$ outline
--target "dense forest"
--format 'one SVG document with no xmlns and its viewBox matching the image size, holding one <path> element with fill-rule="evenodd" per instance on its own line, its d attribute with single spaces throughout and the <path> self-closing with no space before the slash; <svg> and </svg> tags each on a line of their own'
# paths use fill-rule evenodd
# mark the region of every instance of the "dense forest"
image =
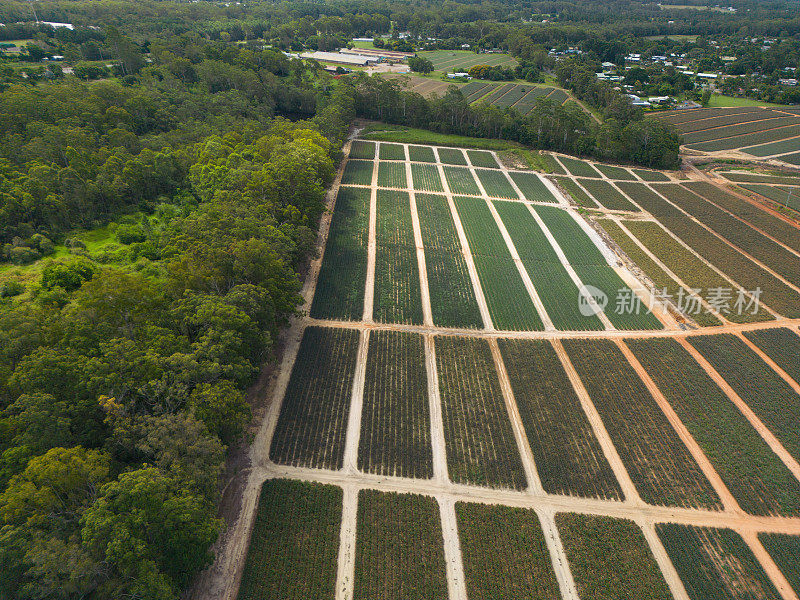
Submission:
<svg viewBox="0 0 800 600">
<path fill-rule="evenodd" d="M 595 78 L 595 64 L 634 51 L 692 50 L 681 42 L 652 41 L 643 37 L 670 34 L 727 35 L 735 46 L 753 35 L 779 35 L 787 56 L 797 58 L 800 16 L 786 17 L 786 3 L 736 0 L 737 12 L 662 10 L 655 4 L 626 1 L 449 2 L 362 0 L 233 3 L 112 0 L 6 1 L 0 5 L 0 40 L 32 39 L 21 54 L 0 59 L 0 364 L 0 599 L 55 598 L 177 598 L 212 557 L 210 548 L 224 526 L 217 514 L 223 463 L 252 420 L 246 392 L 264 364 L 273 359 L 279 333 L 300 305 L 301 276 L 312 254 L 326 189 L 332 180 L 349 127 L 356 116 L 469 136 L 514 140 L 529 146 L 656 167 L 676 167 L 680 141 L 675 130 L 633 108 L 620 92 Z M 458 48 L 464 43 L 510 51 L 533 74 L 552 68 L 554 78 L 602 117 L 597 121 L 573 103 L 563 106 L 541 99 L 529 115 L 468 102 L 454 86 L 441 98 L 426 99 L 378 76 L 334 77 L 312 62 L 289 59 L 281 50 L 338 48 L 355 36 L 397 33 L 408 30 L 417 47 Z M 579 45 L 587 54 L 553 65 L 546 48 Z M 782 62 L 742 52 L 746 70 L 784 67 Z M 74 29 L 48 27 L 38 21 L 72 22 Z"/>
</svg>

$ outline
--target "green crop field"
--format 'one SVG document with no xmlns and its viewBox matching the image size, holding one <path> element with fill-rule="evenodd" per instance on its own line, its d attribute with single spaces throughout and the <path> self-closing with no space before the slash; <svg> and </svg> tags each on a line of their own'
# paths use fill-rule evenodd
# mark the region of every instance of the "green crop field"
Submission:
<svg viewBox="0 0 800 600">
<path fill-rule="evenodd" d="M 417 146 L 409 145 L 409 157 L 412 162 L 437 162 L 432 148 L 424 146 Z"/>
<path fill-rule="evenodd" d="M 455 194 L 480 195 L 480 191 L 476 182 L 470 169 L 464 168 L 445 166 L 443 169 L 448 186 L 451 192 Z"/>
<path fill-rule="evenodd" d="M 583 179 L 580 184 L 592 195 L 596 202 L 605 208 L 611 210 L 639 212 L 639 209 L 627 198 L 610 184 L 606 181 L 593 179 Z"/>
<path fill-rule="evenodd" d="M 635 181 L 635 178 L 628 169 L 616 166 L 600 164 L 596 164 L 596 168 L 601 171 L 604 175 L 610 179 L 616 180 Z"/>
<path fill-rule="evenodd" d="M 561 536 L 580 598 L 595 600 L 672 600 L 672 595 L 642 532 L 636 524 L 627 520 L 596 516 L 561 513 L 556 515 L 556 523 Z"/>
<path fill-rule="evenodd" d="M 742 399 L 769 428 L 796 460 L 800 460 L 800 429 L 796 426 L 800 419 L 800 396 L 752 350 L 741 340 L 732 334 L 720 334 L 718 335 L 689 338 L 690 343 L 697 348 Z"/>
<path fill-rule="evenodd" d="M 555 181 L 565 189 L 571 197 L 575 200 L 578 205 L 588 208 L 598 208 L 599 204 L 575 182 L 576 181 L 567 177 L 555 177 Z"/>
<path fill-rule="evenodd" d="M 356 330 L 309 327 L 305 331 L 283 401 L 270 452 L 271 459 L 277 463 L 295 466 L 334 469 L 341 468 L 343 456 L 346 430 L 359 336 Z"/>
<path fill-rule="evenodd" d="M 601 174 L 589 163 L 585 161 L 569 157 L 559 156 L 558 158 L 567 170 L 574 176 L 594 178 L 600 178 Z"/>
<path fill-rule="evenodd" d="M 735 149 L 754 146 L 800 136 L 800 124 L 795 124 L 772 129 L 762 130 L 746 134 L 703 142 L 694 143 L 687 146 L 692 149 L 709 152 Z M 800 119 L 794 119 L 795 123 L 800 122 Z"/>
<path fill-rule="evenodd" d="M 642 207 L 653 215 L 671 231 L 712 264 L 718 268 L 747 290 L 762 289 L 761 299 L 764 304 L 788 317 L 800 317 L 800 295 L 730 246 L 707 231 L 703 227 L 650 191 L 650 194 L 640 194 L 637 200 Z M 674 189 L 681 187 L 673 184 L 672 188 L 662 185 L 659 191 L 672 195 Z M 731 310 L 732 318 L 737 311 Z M 625 189 L 625 184 L 621 184 L 621 188 Z"/>
<path fill-rule="evenodd" d="M 362 490 L 359 494 L 357 522 L 357 540 L 355 558 L 354 600 L 448 600 L 442 532 L 437 503 L 433 498 L 410 494 L 383 493 L 375 490 Z"/>
<path fill-rule="evenodd" d="M 443 416 L 449 477 L 453 482 L 508 489 L 523 489 L 528 486 L 488 342 L 481 339 L 437 336 L 435 340 L 436 359 Z"/>
<path fill-rule="evenodd" d="M 376 251 L 373 317 L 376 321 L 387 323 L 422 324 L 423 315 L 419 273 L 419 267 L 412 225 L 409 197 L 407 192 L 397 192 L 380 189 L 377 196 Z"/>
<path fill-rule="evenodd" d="M 444 190 L 438 170 L 434 165 L 419 163 L 412 163 L 411 165 L 413 184 L 416 190 L 426 191 L 443 192 Z"/>
<path fill-rule="evenodd" d="M 470 598 L 479 598 L 485 600 L 527 599 L 548 600 L 560 600 L 561 596 L 544 535 L 536 513 L 531 510 L 499 506 L 491 506 L 460 502 L 455 505 L 468 594 Z"/>
<path fill-rule="evenodd" d="M 485 201 L 481 199 L 458 197 L 455 202 L 470 247 L 492 320 L 497 329 L 516 330 L 543 330 L 543 323 L 523 282 L 516 265 Z"/>
<path fill-rule="evenodd" d="M 781 570 L 796 593 L 800 593 L 800 536 L 780 534 L 763 534 L 759 534 L 759 539 Z"/>
<path fill-rule="evenodd" d="M 374 164 L 373 161 L 355 160 L 348 160 L 342 176 L 342 184 L 365 185 L 370 185 L 372 181 L 372 177 Z"/>
<path fill-rule="evenodd" d="M 526 200 L 547 203 L 557 203 L 557 200 L 553 194 L 536 174 L 523 172 L 510 172 L 510 176 L 520 190 L 523 194 Z"/>
<path fill-rule="evenodd" d="M 380 144 L 379 153 L 379 158 L 382 160 L 404 160 L 406 159 L 404 147 L 400 144 L 384 143 L 386 142 Z"/>
<path fill-rule="evenodd" d="M 759 184 L 739 184 L 740 187 L 760 195 L 784 207 L 790 208 L 800 213 L 800 187 L 778 186 Z"/>
<path fill-rule="evenodd" d="M 434 324 L 445 327 L 479 328 L 483 325 L 475 294 L 447 200 L 441 196 L 426 194 L 417 194 L 416 199 L 425 254 L 432 314 Z"/>
<path fill-rule="evenodd" d="M 750 183 L 768 183 L 792 185 L 800 185 L 800 176 L 780 175 L 773 175 L 758 173 L 747 173 L 725 172 L 718 173 L 732 181 Z"/>
<path fill-rule="evenodd" d="M 471 51 L 445 50 L 436 50 L 419 52 L 418 55 L 429 59 L 433 63 L 435 70 L 452 72 L 467 71 L 471 67 L 477 65 L 502 66 L 512 67 L 517 65 L 517 61 L 508 54 L 500 53 L 487 53 L 477 54 Z"/>
<path fill-rule="evenodd" d="M 463 150 L 452 148 L 438 148 L 437 151 L 441 162 L 446 164 L 467 166 L 467 161 Z"/>
<path fill-rule="evenodd" d="M 380 162 L 379 165 L 377 181 L 378 186 L 396 188 L 406 188 L 407 184 L 405 163 L 393 162 Z"/>
<path fill-rule="evenodd" d="M 287 600 L 305 600 L 309 598 L 334 598 L 342 505 L 342 488 L 329 485 L 285 480 L 267 480 L 262 487 L 238 595 L 239 600 L 255 600 L 263 598 L 281 598 Z"/>
<path fill-rule="evenodd" d="M 367 255 L 370 193 L 369 189 L 340 187 L 337 197 L 334 212 L 311 310 L 311 316 L 318 318 L 334 318 L 346 320 L 357 320 L 362 317 L 367 268 Z"/>
<path fill-rule="evenodd" d="M 736 210 L 740 204 L 748 204 L 721 191 L 717 194 L 715 186 L 704 182 L 697 182 L 701 185 L 692 187 L 670 185 L 654 186 L 656 190 L 668 197 L 671 201 L 732 244 L 750 255 L 793 284 L 800 284 L 800 263 L 796 255 L 756 230 L 749 224 L 731 215 L 692 191 L 702 193 L 715 201 L 725 202 Z M 774 227 L 767 228 L 772 236 L 800 248 L 800 232 L 797 228 L 754 207 L 750 215 L 764 222 L 770 217 L 774 223 Z M 764 215 L 762 219 L 760 213 Z"/>
<path fill-rule="evenodd" d="M 778 600 L 782 597 L 776 590 L 750 549 L 738 534 L 730 529 L 717 529 L 685 526 L 674 524 L 658 524 L 656 530 L 681 579 L 691 600 L 744 600 L 749 599 Z"/>
<path fill-rule="evenodd" d="M 691 290 L 680 285 L 635 242 L 615 221 L 605 220 L 601 223 L 603 228 L 636 265 L 653 281 L 656 291 L 660 294 L 666 292 L 668 298 L 673 299 L 673 305 L 678 304 L 682 293 L 685 298 L 692 294 Z M 680 305 L 681 311 L 701 326 L 717 326 L 721 321 L 701 307 L 698 311 L 691 307 Z M 659 229 L 657 224 L 650 223 L 640 223 L 648 227 Z M 632 222 L 627 222 L 625 226 L 631 226 Z"/>
<path fill-rule="evenodd" d="M 387 476 L 410 477 L 426 479 L 433 476 L 432 453 L 430 435 L 430 419 L 423 339 L 417 334 L 387 331 L 371 332 L 367 359 L 359 451 L 359 468 L 367 472 Z"/>
<path fill-rule="evenodd" d="M 755 344 L 796 382 L 800 383 L 800 332 L 796 329 L 778 328 L 744 332 L 745 337 Z"/>
<path fill-rule="evenodd" d="M 372 160 L 375 156 L 375 143 L 359 140 L 354 140 L 351 145 L 349 156 L 352 159 L 365 159 Z"/>
<path fill-rule="evenodd" d="M 781 514 L 795 516 L 800 513 L 800 483 L 781 461 L 737 408 L 692 357 L 682 345 L 672 339 L 654 339 L 650 340 L 631 340 L 627 343 L 708 457 L 741 507 L 748 513 L 762 515 Z"/>
<path fill-rule="evenodd" d="M 721 508 L 719 499 L 711 486 L 644 384 L 616 345 L 610 340 L 568 340 L 563 341 L 564 346 L 605 425 L 641 497 L 650 504 L 715 509 Z"/>
<path fill-rule="evenodd" d="M 466 153 L 472 165 L 476 167 L 487 168 L 501 168 L 492 154 L 486 151 L 472 150 L 467 150 Z"/>
<path fill-rule="evenodd" d="M 762 157 L 793 152 L 800 150 L 800 137 L 788 139 L 742 149 L 742 151 L 757 157 Z"/>
<path fill-rule="evenodd" d="M 773 130 L 800 123 L 800 117 L 791 117 L 784 115 L 777 116 L 777 113 L 775 117 L 757 121 L 753 121 L 687 133 L 683 133 L 683 138 L 684 144 L 695 144 L 701 142 L 707 142 Z"/>
<path fill-rule="evenodd" d="M 519 197 L 513 187 L 509 182 L 505 174 L 501 171 L 481 169 L 476 169 L 475 172 L 488 196 L 495 198 L 499 198 L 518 199 Z"/>
<path fill-rule="evenodd" d="M 800 252 L 800 228 L 756 206 L 705 182 L 691 182 L 684 184 L 687 188 L 723 209 L 733 214 L 740 219 L 768 234 L 779 242 L 795 250 Z M 733 228 L 733 224 L 727 218 L 724 222 L 729 228 Z M 747 240 L 743 240 L 748 250 L 754 248 Z"/>
<path fill-rule="evenodd" d="M 543 487 L 547 493 L 552 494 L 622 500 L 623 493 L 583 410 L 579 399 L 551 344 L 547 341 L 529 340 L 501 340 L 499 344 L 515 398 Z"/>
<path fill-rule="evenodd" d="M 526 205 L 512 202 L 496 202 L 495 207 L 503 222 L 538 293 L 547 312 L 556 328 L 563 330 L 600 330 L 605 327 L 597 316 L 584 316 L 579 309 L 579 295 L 578 288 L 560 261 L 556 252 Z"/>
<path fill-rule="evenodd" d="M 669 181 L 669 177 L 663 173 L 657 171 L 653 171 L 638 169 L 632 169 L 632 172 L 636 174 L 638 177 L 647 182 L 665 182 Z"/>
<path fill-rule="evenodd" d="M 732 284 L 712 269 L 704 262 L 674 239 L 656 223 L 648 222 L 627 221 L 626 226 L 630 232 L 668 268 L 672 271 L 690 287 L 694 289 L 707 290 L 715 288 L 731 288 Z M 730 320 L 734 322 L 748 322 L 768 320 L 772 318 L 765 310 L 754 315 L 750 312 L 744 312 L 740 315 L 735 312 L 725 315 Z M 707 310 L 701 307 L 701 311 Z"/>
</svg>

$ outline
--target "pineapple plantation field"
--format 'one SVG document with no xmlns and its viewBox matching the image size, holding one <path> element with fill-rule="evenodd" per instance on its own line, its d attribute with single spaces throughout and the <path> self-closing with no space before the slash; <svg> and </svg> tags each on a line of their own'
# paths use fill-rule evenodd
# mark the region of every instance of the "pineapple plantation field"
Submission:
<svg viewBox="0 0 800 600">
<path fill-rule="evenodd" d="M 268 381 L 262 425 L 253 442 L 246 501 L 221 550 L 227 597 L 333 600 L 797 600 L 800 567 L 800 231 L 794 221 L 708 182 L 680 180 L 677 175 L 542 152 L 548 173 L 507 166 L 498 152 L 356 139 L 347 143 L 319 235 L 319 256 L 311 265 L 302 290 L 305 303 L 286 334 L 280 369 Z M 750 111 L 733 111 L 723 127 L 750 127 Z M 784 182 L 738 181 L 776 187 Z"/>
</svg>

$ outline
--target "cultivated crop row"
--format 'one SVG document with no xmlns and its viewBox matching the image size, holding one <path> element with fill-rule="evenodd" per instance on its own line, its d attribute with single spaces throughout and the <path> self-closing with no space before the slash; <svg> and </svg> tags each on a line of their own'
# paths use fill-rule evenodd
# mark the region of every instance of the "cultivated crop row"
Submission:
<svg viewBox="0 0 800 600">
<path fill-rule="evenodd" d="M 616 222 L 609 220 L 603 220 L 602 226 L 620 248 L 654 283 L 655 291 L 661 294 L 665 292 L 673 301 L 673 306 L 677 306 L 698 324 L 702 326 L 712 326 L 720 324 L 720 320 L 701 307 L 699 311 L 692 309 L 679 301 L 681 292 L 687 298 L 692 292 L 680 285 L 639 246 Z M 659 227 L 652 223 L 642 223 L 649 226 Z"/>
<path fill-rule="evenodd" d="M 569 194 L 576 201 L 578 205 L 588 208 L 598 208 L 599 206 L 597 202 L 590 196 L 572 179 L 565 177 L 557 177 L 559 178 L 554 178 Z"/>
<path fill-rule="evenodd" d="M 750 255 L 792 283 L 800 283 L 800 260 L 797 256 L 733 216 L 688 190 L 684 186 L 667 185 L 654 187 L 681 208 L 737 247 Z M 786 227 L 794 230 L 785 232 L 795 240 L 787 239 L 796 244 L 800 241 L 800 231 L 785 222 Z M 724 194 L 714 194 L 724 201 Z M 705 194 L 709 188 L 701 187 Z M 779 229 L 778 236 L 782 233 Z M 707 183 L 708 187 L 714 187 Z"/>
<path fill-rule="evenodd" d="M 596 178 L 600 178 L 601 176 L 599 172 L 589 163 L 585 161 L 565 156 L 559 156 L 559 159 L 564 166 L 572 175 L 581 177 Z"/>
<path fill-rule="evenodd" d="M 360 320 L 363 314 L 363 306 L 367 266 L 367 250 L 369 234 L 369 211 L 370 193 L 369 189 L 340 187 L 338 194 L 310 313 L 312 317 L 347 320 Z"/>
<path fill-rule="evenodd" d="M 684 526 L 675 524 L 658 524 L 656 529 L 682 581 L 691 600 L 737 600 L 742 599 L 779 600 L 781 596 L 771 582 L 750 549 L 734 530 Z"/>
<path fill-rule="evenodd" d="M 422 146 L 417 146 L 411 145 L 409 148 L 409 157 L 412 162 L 437 162 L 432 147 Z"/>
<path fill-rule="evenodd" d="M 348 160 L 343 173 L 341 183 L 345 185 L 349 184 L 360 185 L 370 185 L 372 181 L 373 165 L 375 164 L 371 161 L 359 160 Z"/>
<path fill-rule="evenodd" d="M 468 597 L 486 600 L 520 599 L 560 600 L 561 596 L 543 532 L 536 513 L 532 510 L 508 507 L 465 503 L 456 503 L 456 511 Z"/>
<path fill-rule="evenodd" d="M 564 346 L 616 446 L 618 452 L 642 499 L 651 504 L 714 509 L 720 508 L 719 499 L 711 486 L 644 384 L 616 345 L 609 340 L 564 340 Z"/>
<path fill-rule="evenodd" d="M 378 322 L 413 324 L 422 324 L 423 316 L 418 261 L 412 225 L 409 197 L 407 192 L 393 192 L 386 190 L 379 190 L 377 197 L 377 215 L 375 272 L 373 318 Z"/>
<path fill-rule="evenodd" d="M 495 159 L 493 155 L 489 152 L 477 150 L 467 150 L 466 152 L 472 165 L 476 167 L 498 169 L 500 166 Z"/>
<path fill-rule="evenodd" d="M 370 142 L 361 140 L 354 140 L 351 144 L 349 155 L 349 159 L 365 159 L 370 160 L 374 159 L 376 146 L 374 142 Z"/>
<path fill-rule="evenodd" d="M 781 328 L 774 328 L 747 332 L 743 334 L 755 344 L 796 382 L 800 384 L 800 335 L 797 329 Z"/>
<path fill-rule="evenodd" d="M 557 199 L 536 174 L 523 172 L 511 172 L 510 175 L 512 179 L 523 194 L 526 200 L 547 203 L 557 203 Z"/>
<path fill-rule="evenodd" d="M 354 600 L 448 600 L 448 595 L 441 523 L 437 503 L 433 498 L 411 494 L 385 493 L 373 490 L 362 490 L 359 494 L 357 521 L 357 537 L 355 563 Z"/>
<path fill-rule="evenodd" d="M 715 128 L 720 128 L 737 124 L 758 121 L 780 117 L 786 117 L 785 113 L 767 110 L 762 111 L 730 114 L 696 120 L 681 124 L 677 126 L 678 131 L 685 135 L 692 132 Z"/>
<path fill-rule="evenodd" d="M 444 425 L 449 476 L 453 482 L 509 489 L 523 489 L 528 486 L 489 346 L 487 340 L 475 338 L 436 337 L 435 347 Z"/>
<path fill-rule="evenodd" d="M 736 114 L 755 113 L 760 114 L 763 109 L 759 107 L 730 107 L 726 108 L 712 108 L 671 111 L 660 113 L 658 117 L 676 125 L 713 117 Z"/>
<path fill-rule="evenodd" d="M 380 162 L 379 165 L 377 181 L 378 186 L 396 188 L 407 188 L 405 163 L 397 162 Z"/>
<path fill-rule="evenodd" d="M 794 176 L 781 176 L 756 173 L 746 173 L 722 172 L 721 174 L 726 178 L 732 181 L 750 183 L 768 183 L 792 185 L 800 185 L 800 177 Z"/>
<path fill-rule="evenodd" d="M 790 187 L 755 184 L 746 185 L 740 184 L 740 187 L 761 195 L 783 206 L 788 206 L 796 211 L 800 212 L 800 187 Z"/>
<path fill-rule="evenodd" d="M 467 166 L 467 161 L 464 153 L 461 149 L 446 148 L 438 148 L 437 150 L 441 163 Z"/>
<path fill-rule="evenodd" d="M 683 139 L 685 144 L 692 144 L 700 142 L 706 142 L 765 131 L 796 124 L 800 121 L 797 117 L 788 117 L 784 116 L 727 126 L 688 133 L 683 133 Z"/>
<path fill-rule="evenodd" d="M 665 182 L 669 181 L 669 177 L 663 173 L 657 171 L 653 171 L 637 169 L 632 169 L 633 172 L 643 180 L 649 182 Z"/>
<path fill-rule="evenodd" d="M 800 536 L 795 535 L 775 534 L 759 534 L 759 539 L 785 576 L 789 583 L 796 592 L 800 591 Z"/>
<path fill-rule="evenodd" d="M 374 331 L 370 337 L 367 359 L 359 451 L 359 468 L 366 472 L 382 475 L 425 479 L 433 476 L 429 407 L 423 338 L 417 334 L 389 331 Z"/>
<path fill-rule="evenodd" d="M 800 136 L 800 125 L 791 125 L 774 129 L 710 141 L 692 144 L 688 146 L 689 148 L 702 151 L 719 151 L 752 146 L 785 139 Z"/>
<path fill-rule="evenodd" d="M 499 198 L 518 199 L 519 197 L 513 187 L 509 182 L 505 174 L 501 171 L 481 169 L 476 169 L 475 172 L 483 187 L 489 197 Z"/>
<path fill-rule="evenodd" d="M 596 166 L 607 178 L 615 180 L 620 180 L 635 181 L 635 177 L 631 173 L 631 172 L 624 168 L 615 166 L 601 164 L 597 164 Z"/>
<path fill-rule="evenodd" d="M 634 522 L 622 519 L 569 513 L 556 514 L 556 523 L 561 536 L 580 598 L 595 600 L 672 600 L 672 596 L 647 542 L 641 530 Z"/>
<path fill-rule="evenodd" d="M 380 143 L 379 158 L 382 160 L 404 160 L 406 159 L 404 147 L 400 144 L 386 143 Z"/>
<path fill-rule="evenodd" d="M 800 252 L 800 229 L 780 218 L 754 205 L 705 182 L 691 182 L 684 185 L 690 190 L 722 208 L 732 213 L 768 234 L 782 243 Z M 745 249 L 749 251 L 752 246 L 748 245 Z"/>
<path fill-rule="evenodd" d="M 448 186 L 451 192 L 455 194 L 480 195 L 480 191 L 470 169 L 464 168 L 445 166 L 443 169 Z"/>
<path fill-rule="evenodd" d="M 543 323 L 524 284 L 504 239 L 485 201 L 481 199 L 457 197 L 455 201 L 461 221 L 465 231 L 494 326 L 498 329 L 515 330 L 543 330 Z"/>
<path fill-rule="evenodd" d="M 526 205 L 520 203 L 504 202 L 496 202 L 495 207 L 515 245 L 525 268 L 535 287 L 555 327 L 562 330 L 600 330 L 605 327 L 597 316 L 585 316 L 579 311 L 578 288 L 559 259 L 554 249 Z"/>
<path fill-rule="evenodd" d="M 610 210 L 629 211 L 638 212 L 639 210 L 634 204 L 607 181 L 599 180 L 585 179 L 580 182 L 586 190 L 593 196 L 597 203 L 605 208 Z"/>
<path fill-rule="evenodd" d="M 731 334 L 720 334 L 711 336 L 698 336 L 689 338 L 690 343 L 698 349 L 742 399 L 781 442 L 787 450 L 796 460 L 800 460 L 800 430 L 797 425 L 800 421 L 800 396 L 752 350 L 742 340 Z"/>
<path fill-rule="evenodd" d="M 438 170 L 434 165 L 419 163 L 412 163 L 411 166 L 414 189 L 424 191 L 435 191 L 442 192 L 444 191 Z"/>
<path fill-rule="evenodd" d="M 342 489 L 335 486 L 285 480 L 267 480 L 262 487 L 238 595 L 240 600 L 259 600 L 265 598 L 280 598 L 286 600 L 305 600 L 311 598 L 334 598 L 342 507 Z"/>
<path fill-rule="evenodd" d="M 446 199 L 440 196 L 419 193 L 416 198 L 422 236 L 424 246 L 433 323 L 443 327 L 480 328 L 483 324 L 468 269 L 456 231 L 454 222 Z"/>
<path fill-rule="evenodd" d="M 305 330 L 282 404 L 270 451 L 270 458 L 277 463 L 300 467 L 336 469 L 342 466 L 346 429 L 360 333 L 354 330 L 310 327 Z"/>
<path fill-rule="evenodd" d="M 551 344 L 546 341 L 500 339 L 499 344 L 529 444 L 533 453 L 538 474 L 545 492 L 552 494 L 622 500 L 623 493 L 583 410 L 579 399 Z"/>
<path fill-rule="evenodd" d="M 800 515 L 800 483 L 774 453 L 738 409 L 683 347 L 675 340 L 664 338 L 647 340 L 631 340 L 627 343 L 698 443 L 741 507 L 750 514 L 765 515 L 777 514 Z"/>
<path fill-rule="evenodd" d="M 640 194 L 637 199 L 640 205 L 713 265 L 721 269 L 747 290 L 762 289 L 761 299 L 765 304 L 788 317 L 800 317 L 800 303 L 796 292 L 724 242 L 706 230 L 687 216 L 652 192 Z M 626 185 L 637 185 L 623 183 L 619 186 L 626 190 Z M 736 311 L 732 311 L 731 319 Z"/>
<path fill-rule="evenodd" d="M 754 156 L 761 157 L 778 154 L 781 154 L 790 152 L 800 150 L 800 137 L 793 138 L 747 148 L 743 149 L 743 151 Z"/>
</svg>

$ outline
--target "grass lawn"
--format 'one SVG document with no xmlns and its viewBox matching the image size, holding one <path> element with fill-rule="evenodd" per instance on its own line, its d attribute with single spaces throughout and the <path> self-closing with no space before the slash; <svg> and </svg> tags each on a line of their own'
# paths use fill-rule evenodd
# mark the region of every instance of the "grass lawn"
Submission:
<svg viewBox="0 0 800 600">
<path fill-rule="evenodd" d="M 782 106 L 780 105 L 759 101 L 748 98 L 739 98 L 721 95 L 719 94 L 713 94 L 709 102 L 708 107 L 738 107 L 761 106 L 767 107 L 770 106 Z"/>
</svg>

